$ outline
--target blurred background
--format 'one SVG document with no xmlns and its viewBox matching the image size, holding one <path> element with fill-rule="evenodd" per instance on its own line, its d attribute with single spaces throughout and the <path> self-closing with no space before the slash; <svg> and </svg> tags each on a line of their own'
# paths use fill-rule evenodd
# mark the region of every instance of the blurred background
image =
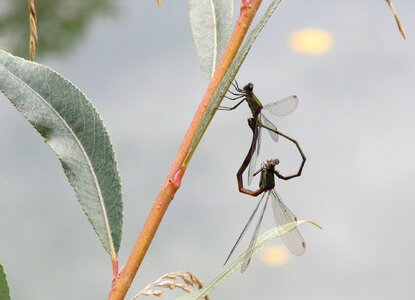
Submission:
<svg viewBox="0 0 415 300">
<path fill-rule="evenodd" d="M 412 299 L 415 270 L 413 220 L 415 200 L 415 54 L 415 1 L 394 1 L 407 32 L 407 40 L 402 39 L 389 9 L 384 1 L 306 1 L 292 0 L 281 4 L 255 43 L 237 77 L 240 83 L 254 82 L 256 95 L 266 103 L 294 94 L 299 95 L 300 105 L 291 116 L 272 119 L 281 130 L 298 139 L 308 158 L 302 177 L 287 182 L 277 181 L 277 189 L 285 203 L 300 219 L 313 219 L 324 227 L 323 232 L 306 224 L 300 229 L 308 244 L 305 256 L 292 257 L 278 240 L 253 259 L 245 274 L 236 273 L 210 295 L 213 299 Z M 73 82 L 88 95 L 101 114 L 112 137 L 122 178 L 124 199 L 124 230 L 119 259 L 123 265 L 145 220 L 207 85 L 201 74 L 193 45 L 189 22 L 187 1 L 166 1 L 160 10 L 154 1 L 54 1 L 37 1 L 39 25 L 38 62 L 48 65 Z M 4 97 L 0 99 L 0 168 L 0 258 L 7 275 L 13 299 L 105 299 L 110 289 L 112 272 L 109 258 L 82 212 L 54 154 L 33 129 Z M 250 110 L 244 105 L 234 111 L 217 113 L 190 165 L 182 185 L 164 219 L 126 299 L 165 273 L 180 270 L 191 271 L 208 283 L 224 270 L 223 262 L 259 199 L 240 194 L 237 189 L 236 173 L 249 147 L 251 136 L 246 120 Z M 0 48 L 27 57 L 28 25 L 26 2 L 9 0 L 0 2 Z M 292 145 L 284 142 L 274 144 L 264 134 L 261 160 L 277 157 L 281 160 L 280 171 L 287 173 L 295 170 L 301 161 Z M 267 210 L 262 231 L 274 226 L 271 212 Z M 235 14 L 240 11 L 237 0 Z"/>
</svg>

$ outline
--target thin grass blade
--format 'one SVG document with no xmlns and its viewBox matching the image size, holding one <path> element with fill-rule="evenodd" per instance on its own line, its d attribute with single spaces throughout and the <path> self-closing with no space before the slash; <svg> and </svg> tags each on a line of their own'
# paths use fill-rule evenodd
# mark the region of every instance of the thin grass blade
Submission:
<svg viewBox="0 0 415 300">
<path fill-rule="evenodd" d="M 234 272 L 242 265 L 244 259 L 246 254 L 249 249 L 247 249 L 224 271 L 211 282 L 202 289 L 179 297 L 175 300 L 191 300 L 200 299 L 209 293 L 221 284 Z M 275 227 L 265 232 L 258 237 L 258 240 L 255 245 L 253 255 L 257 253 L 267 245 L 270 241 L 279 236 L 281 236 L 292 230 L 293 226 L 292 224 L 288 224 L 285 226 Z M 320 225 L 312 221 L 305 221 L 297 221 L 295 225 L 297 227 L 304 223 L 309 223 L 321 229 Z"/>
<path fill-rule="evenodd" d="M 4 51 L 0 51 L 0 90 L 41 135 L 58 157 L 66 175 L 77 196 L 79 202 L 93 228 L 97 234 L 103 246 L 112 258 L 116 257 L 119 249 L 122 232 L 122 199 L 120 178 L 112 144 L 108 133 L 100 116 L 93 105 L 81 91 L 70 82 L 52 70 L 42 65 L 16 57 Z"/>
</svg>

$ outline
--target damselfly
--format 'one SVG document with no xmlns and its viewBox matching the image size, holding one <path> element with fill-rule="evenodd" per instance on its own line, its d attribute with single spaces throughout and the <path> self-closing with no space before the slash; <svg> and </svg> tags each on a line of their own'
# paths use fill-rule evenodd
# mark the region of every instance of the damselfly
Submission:
<svg viewBox="0 0 415 300">
<path fill-rule="evenodd" d="M 237 173 L 238 187 L 240 192 L 255 197 L 262 194 L 261 198 L 250 217 L 242 232 L 238 238 L 227 258 L 225 264 L 229 259 L 249 227 L 262 202 L 265 198 L 265 202 L 259 217 L 241 267 L 243 273 L 249 264 L 254 251 L 254 248 L 263 218 L 269 199 L 271 199 L 275 222 L 277 226 L 288 226 L 290 231 L 283 235 L 281 237 L 288 249 L 295 255 L 302 255 L 306 249 L 306 244 L 296 225 L 297 219 L 282 201 L 275 189 L 275 174 L 279 179 L 288 180 L 300 176 L 305 162 L 305 156 L 301 148 L 297 142 L 284 134 L 276 130 L 273 132 L 290 140 L 295 144 L 303 159 L 299 170 L 294 174 L 286 176 L 275 170 L 275 166 L 279 164 L 279 159 L 267 160 L 258 171 L 253 174 L 253 176 L 261 174 L 258 190 L 253 191 L 244 187 L 242 176 L 248 165 L 251 159 L 252 153 L 255 149 L 256 134 L 258 127 L 254 118 L 250 118 L 248 122 L 253 132 L 253 138 L 250 149 L 241 166 Z"/>
<path fill-rule="evenodd" d="M 256 167 L 256 163 L 261 145 L 261 128 L 266 128 L 272 138 L 276 143 L 279 137 L 276 132 L 277 130 L 276 126 L 268 120 L 262 112 L 264 110 L 278 116 L 286 116 L 295 110 L 298 104 L 298 98 L 294 95 L 263 106 L 259 99 L 255 95 L 253 92 L 254 83 L 248 83 L 241 89 L 236 81 L 232 84 L 236 91 L 237 92 L 228 91 L 235 97 L 230 97 L 224 96 L 228 99 L 233 100 L 240 100 L 234 107 L 227 107 L 221 106 L 217 109 L 230 111 L 238 107 L 242 102 L 246 101 L 248 104 L 252 114 L 252 116 L 255 121 L 257 129 L 256 137 L 252 154 L 249 165 L 248 174 L 248 184 L 251 184 Z"/>
</svg>

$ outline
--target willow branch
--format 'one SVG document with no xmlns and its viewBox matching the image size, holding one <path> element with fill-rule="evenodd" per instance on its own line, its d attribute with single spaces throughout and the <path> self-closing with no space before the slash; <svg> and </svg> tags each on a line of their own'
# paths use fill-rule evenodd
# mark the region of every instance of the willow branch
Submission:
<svg viewBox="0 0 415 300">
<path fill-rule="evenodd" d="M 172 165 L 169 171 L 166 179 L 155 201 L 151 211 L 141 232 L 135 244 L 124 268 L 114 283 L 108 299 L 112 300 L 124 298 L 138 270 L 165 213 L 175 194 L 179 188 L 189 160 L 184 165 L 184 162 L 189 153 L 190 147 L 195 137 L 198 128 L 206 113 L 209 105 L 215 92 L 218 88 L 226 73 L 233 61 L 238 51 L 262 1 L 263 0 L 251 0 L 249 5 L 247 0 L 243 0 L 242 3 L 239 17 L 232 35 L 225 50 L 220 63 L 208 86 L 203 99 L 198 108 Z"/>
</svg>

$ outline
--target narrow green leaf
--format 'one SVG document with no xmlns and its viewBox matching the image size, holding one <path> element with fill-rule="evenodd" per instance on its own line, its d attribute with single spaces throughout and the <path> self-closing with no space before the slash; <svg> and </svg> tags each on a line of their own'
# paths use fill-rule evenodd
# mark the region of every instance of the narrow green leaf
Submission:
<svg viewBox="0 0 415 300">
<path fill-rule="evenodd" d="M 212 77 L 215 70 L 216 66 L 220 60 L 231 33 L 232 18 L 233 12 L 233 0 L 189 0 L 189 14 L 192 33 L 199 61 L 203 75 L 208 79 Z"/>
<path fill-rule="evenodd" d="M 42 65 L 27 61 L 0 50 L 0 90 L 11 102 L 16 108 L 34 127 L 42 136 L 58 157 L 66 175 L 77 196 L 78 200 L 99 238 L 103 246 L 112 258 L 116 257 L 120 244 L 122 232 L 122 200 L 120 179 L 112 145 L 102 120 L 95 108 L 82 92 L 70 82 L 52 70 Z"/>
<path fill-rule="evenodd" d="M 247 248 L 229 267 L 211 282 L 204 287 L 203 289 L 195 291 L 189 294 L 186 294 L 180 297 L 176 298 L 176 300 L 188 300 L 199 299 L 209 294 L 212 290 L 218 286 L 230 276 L 235 270 L 239 270 L 242 264 L 246 254 L 250 250 Z M 276 237 L 283 235 L 291 230 L 296 227 L 292 225 L 294 223 L 290 223 L 283 226 L 275 227 L 265 232 L 259 236 L 254 248 L 254 255 L 267 245 L 270 241 Z M 312 224 L 321 229 L 321 226 L 316 223 L 312 221 L 300 221 L 296 222 L 296 226 L 298 226 L 304 223 L 308 223 Z"/>
<path fill-rule="evenodd" d="M 10 300 L 10 297 L 9 290 L 6 278 L 6 274 L 4 272 L 3 267 L 0 263 L 0 299 L 3 300 Z"/>
<path fill-rule="evenodd" d="M 282 0 L 273 0 L 259 22 L 248 35 L 238 52 L 232 64 L 214 95 L 212 100 L 198 130 L 190 148 L 188 158 L 187 156 L 186 161 L 191 158 L 213 117 L 216 112 L 218 106 L 219 106 L 231 83 L 234 79 L 249 51 L 254 42 L 265 25 Z"/>
</svg>

